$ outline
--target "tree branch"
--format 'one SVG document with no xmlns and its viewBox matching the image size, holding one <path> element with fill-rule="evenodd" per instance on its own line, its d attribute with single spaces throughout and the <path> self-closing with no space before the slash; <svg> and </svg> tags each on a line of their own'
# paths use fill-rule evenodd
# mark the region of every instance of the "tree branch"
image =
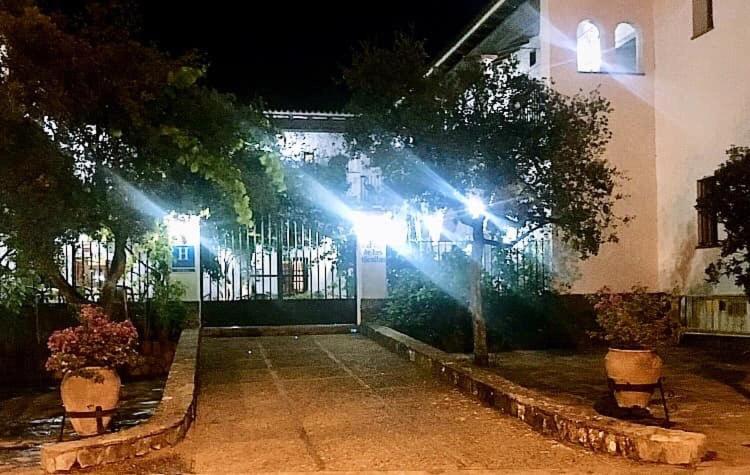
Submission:
<svg viewBox="0 0 750 475">
<path fill-rule="evenodd" d="M 87 303 L 91 303 L 77 291 L 59 272 L 47 272 L 47 277 L 52 284 L 65 299 L 68 303 L 78 305 L 86 304 Z"/>
<path fill-rule="evenodd" d="M 113 229 L 113 236 L 115 247 L 111 262 L 107 272 L 106 278 L 101 290 L 101 303 L 108 315 L 112 315 L 113 305 L 115 300 L 117 283 L 125 272 L 127 255 L 126 254 L 126 248 L 127 238 Z"/>
</svg>

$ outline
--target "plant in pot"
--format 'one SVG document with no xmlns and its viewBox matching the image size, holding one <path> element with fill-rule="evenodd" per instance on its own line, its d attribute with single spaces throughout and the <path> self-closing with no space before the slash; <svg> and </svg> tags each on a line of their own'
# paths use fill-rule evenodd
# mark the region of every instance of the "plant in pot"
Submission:
<svg viewBox="0 0 750 475">
<path fill-rule="evenodd" d="M 115 409 L 119 401 L 121 383 L 117 368 L 135 365 L 140 358 L 137 351 L 138 339 L 137 330 L 130 321 L 114 322 L 109 319 L 102 308 L 94 305 L 81 306 L 80 315 L 81 325 L 56 331 L 49 337 L 48 346 L 51 354 L 46 363 L 47 370 L 62 376 L 61 395 L 66 412 L 71 413 L 94 413 L 99 406 L 104 412 Z M 71 417 L 71 423 L 76 432 L 82 436 L 98 434 L 98 419 Z M 106 415 L 102 420 L 102 425 L 105 429 L 111 421 L 111 415 Z"/>
<path fill-rule="evenodd" d="M 682 328 L 676 316 L 675 293 L 650 293 L 646 287 L 634 286 L 629 293 L 613 293 L 605 286 L 590 298 L 596 313 L 596 320 L 600 327 L 600 331 L 588 332 L 592 337 L 606 342 L 610 347 L 605 359 L 605 366 L 608 378 L 615 384 L 614 395 L 618 406 L 622 408 L 647 408 L 654 390 L 661 377 L 663 363 L 658 353 L 678 342 Z"/>
</svg>

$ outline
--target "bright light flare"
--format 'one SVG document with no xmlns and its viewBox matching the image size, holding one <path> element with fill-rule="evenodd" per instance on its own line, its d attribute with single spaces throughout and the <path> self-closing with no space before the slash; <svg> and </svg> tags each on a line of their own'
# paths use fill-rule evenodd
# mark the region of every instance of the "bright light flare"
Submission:
<svg viewBox="0 0 750 475">
<path fill-rule="evenodd" d="M 200 217 L 193 215 L 183 215 L 171 213 L 164 218 L 170 239 L 173 242 L 195 245 L 200 242 Z"/>
<path fill-rule="evenodd" d="M 352 214 L 352 220 L 355 233 L 361 242 L 368 242 L 395 247 L 401 247 L 405 244 L 408 230 L 405 221 L 395 216 L 391 213 L 371 213 L 357 212 Z"/>
<path fill-rule="evenodd" d="M 487 210 L 485 205 L 481 198 L 475 195 L 471 195 L 467 197 L 465 205 L 467 210 L 472 218 L 478 218 L 487 215 Z"/>
<path fill-rule="evenodd" d="M 445 212 L 441 210 L 433 213 L 422 215 L 422 221 L 423 221 L 432 241 L 439 241 L 443 233 L 444 224 Z"/>
</svg>

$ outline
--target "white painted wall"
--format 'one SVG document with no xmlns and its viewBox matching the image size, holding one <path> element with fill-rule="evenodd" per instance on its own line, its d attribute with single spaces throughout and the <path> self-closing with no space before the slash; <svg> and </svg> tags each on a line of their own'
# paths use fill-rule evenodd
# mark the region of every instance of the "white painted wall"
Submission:
<svg viewBox="0 0 750 475">
<path fill-rule="evenodd" d="M 638 283 L 654 288 L 658 285 L 657 264 L 657 235 L 654 103 L 654 49 L 652 0 L 542 0 L 540 7 L 541 15 L 539 69 L 541 76 L 550 78 L 558 90 L 568 95 L 597 88 L 611 101 L 614 111 L 610 118 L 610 127 L 614 135 L 606 155 L 607 159 L 628 175 L 623 191 L 630 196 L 617 207 L 616 212 L 636 216 L 635 221 L 619 232 L 620 243 L 603 245 L 599 256 L 576 264 L 569 274 L 569 278 L 575 278 L 572 292 L 591 292 L 606 284 L 615 290 L 625 290 Z M 599 27 L 605 64 L 614 62 L 614 31 L 619 22 L 629 22 L 637 28 L 641 36 L 640 75 L 583 73 L 577 72 L 576 34 L 579 22 L 589 19 Z"/>
<path fill-rule="evenodd" d="M 654 0 L 656 59 L 655 89 L 656 93 L 656 143 L 658 183 L 659 283 L 663 289 L 678 285 L 688 294 L 740 294 L 740 289 L 725 281 L 715 288 L 706 284 L 704 270 L 707 263 L 717 255 L 718 250 L 696 250 L 697 239 L 695 202 L 697 180 L 711 174 L 726 158 L 725 151 L 732 145 L 750 145 L 750 63 L 746 49 L 750 41 L 750 0 L 717 0 L 713 2 L 715 29 L 692 41 L 692 2 L 685 0 Z"/>
<path fill-rule="evenodd" d="M 311 158 L 320 163 L 326 163 L 330 159 L 337 156 L 348 155 L 346 140 L 343 134 L 334 132 L 284 131 L 279 141 L 280 152 L 283 157 L 290 160 L 303 160 Z M 351 158 L 347 166 L 347 180 L 348 188 L 347 195 L 357 200 L 363 199 L 365 190 L 367 186 L 378 188 L 382 185 L 382 171 L 377 167 L 371 167 L 368 157 Z"/>
<path fill-rule="evenodd" d="M 297 160 L 304 160 L 306 153 L 312 153 L 316 161 L 326 162 L 332 157 L 346 154 L 346 143 L 343 134 L 326 132 L 310 132 L 284 131 L 280 141 L 280 152 L 285 158 Z"/>
</svg>

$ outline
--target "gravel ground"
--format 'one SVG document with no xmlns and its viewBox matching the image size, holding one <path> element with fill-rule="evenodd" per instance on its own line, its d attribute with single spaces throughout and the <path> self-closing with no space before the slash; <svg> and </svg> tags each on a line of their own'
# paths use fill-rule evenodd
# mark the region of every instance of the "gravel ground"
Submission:
<svg viewBox="0 0 750 475">
<path fill-rule="evenodd" d="M 95 473 L 176 473 L 353 472 L 444 473 L 462 471 L 481 473 L 686 473 L 687 469 L 647 464 L 596 454 L 542 437 L 517 420 L 501 414 L 436 381 L 410 364 L 363 337 L 349 335 L 204 339 L 200 373 L 201 383 L 197 420 L 183 444 L 130 462 L 97 469 Z"/>
</svg>

